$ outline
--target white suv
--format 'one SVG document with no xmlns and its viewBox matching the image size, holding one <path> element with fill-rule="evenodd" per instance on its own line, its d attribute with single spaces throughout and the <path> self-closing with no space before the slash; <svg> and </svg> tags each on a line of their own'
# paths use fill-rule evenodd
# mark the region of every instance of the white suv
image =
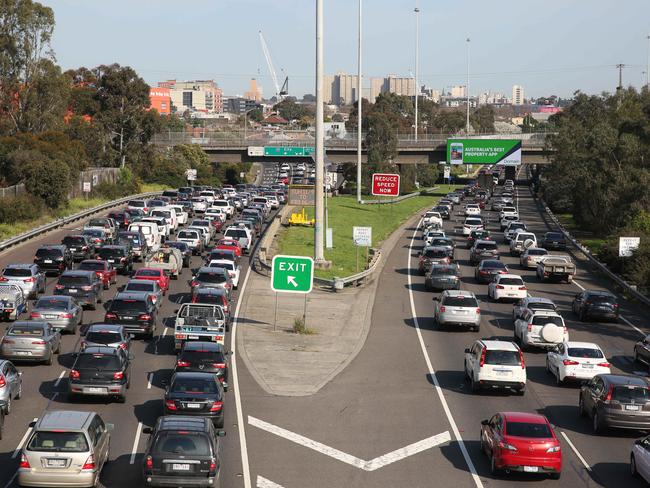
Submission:
<svg viewBox="0 0 650 488">
<path fill-rule="evenodd" d="M 537 240 L 535 234 L 524 230 L 519 229 L 519 232 L 516 231 L 513 237 L 510 242 L 510 252 L 512 256 L 518 256 L 527 249 L 533 247 L 537 247 Z"/>
<path fill-rule="evenodd" d="M 496 301 L 504 299 L 518 300 L 526 297 L 528 293 L 524 282 L 521 276 L 512 274 L 495 275 L 494 281 L 490 282 L 488 286 L 488 297 Z"/>
<path fill-rule="evenodd" d="M 506 215 L 512 216 L 516 216 L 518 219 L 519 215 L 517 209 L 513 206 L 506 206 L 508 207 L 503 207 L 499 215 L 500 219 L 503 219 Z"/>
<path fill-rule="evenodd" d="M 445 290 L 439 298 L 435 299 L 434 312 L 434 321 L 441 326 L 450 325 L 465 326 L 474 331 L 479 331 L 481 319 L 479 303 L 474 293 L 468 291 L 454 290 Z"/>
<path fill-rule="evenodd" d="M 479 204 L 468 204 L 465 206 L 465 210 L 464 212 L 466 217 L 475 216 L 480 216 L 481 214 L 481 210 Z"/>
<path fill-rule="evenodd" d="M 466 236 L 470 235 L 473 230 L 484 230 L 484 225 L 482 219 L 479 217 L 469 217 L 465 219 L 462 230 L 462 235 Z"/>
<path fill-rule="evenodd" d="M 524 395 L 526 384 L 526 368 L 522 352 L 516 344 L 505 341 L 480 339 L 474 342 L 470 348 L 465 349 L 464 369 L 465 375 L 470 382 L 472 393 L 484 388 L 497 388 L 514 390 L 519 395 Z"/>
<path fill-rule="evenodd" d="M 569 341 L 569 333 L 562 317 L 554 311 L 547 311 L 526 309 L 514 323 L 514 339 L 524 348 L 532 346 L 547 348 L 555 347 L 556 345 Z"/>
</svg>

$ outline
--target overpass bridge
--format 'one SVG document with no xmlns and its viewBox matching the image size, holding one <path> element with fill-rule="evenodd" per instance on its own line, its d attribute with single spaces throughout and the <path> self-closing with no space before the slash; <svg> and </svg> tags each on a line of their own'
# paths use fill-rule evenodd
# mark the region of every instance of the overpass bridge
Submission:
<svg viewBox="0 0 650 488">
<path fill-rule="evenodd" d="M 206 130 L 196 129 L 191 132 L 170 132 L 157 134 L 152 141 L 155 146 L 170 147 L 181 144 L 199 144 L 214 162 L 268 162 L 272 161 L 305 162 L 311 161 L 311 156 L 315 142 L 313 135 L 310 131 L 280 131 Z M 398 134 L 398 155 L 394 162 L 398 164 L 435 164 L 446 159 L 447 138 L 504 139 L 517 139 L 522 141 L 522 158 L 526 163 L 546 164 L 549 151 L 546 145 L 546 138 L 550 133 L 489 134 L 473 135 L 468 137 L 457 134 L 422 134 L 415 140 L 412 134 Z M 344 137 L 328 137 L 325 141 L 325 148 L 328 159 L 334 164 L 357 163 L 357 133 L 349 133 Z M 366 161 L 366 148 L 362 149 L 362 162 Z"/>
</svg>

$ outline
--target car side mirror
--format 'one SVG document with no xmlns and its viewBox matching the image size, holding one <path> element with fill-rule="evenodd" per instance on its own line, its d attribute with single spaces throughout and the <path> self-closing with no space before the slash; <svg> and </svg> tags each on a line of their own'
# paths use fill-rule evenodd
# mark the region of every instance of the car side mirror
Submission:
<svg viewBox="0 0 650 488">
<path fill-rule="evenodd" d="M 481 423 L 481 425 L 486 426 L 490 425 L 489 424 L 489 420 L 482 420 Z"/>
<path fill-rule="evenodd" d="M 470 348 L 465 348 L 464 351 L 465 354 L 470 354 L 471 352 Z"/>
<path fill-rule="evenodd" d="M 153 431 L 151 427 L 145 427 L 142 429 L 142 433 L 151 435 Z"/>
</svg>

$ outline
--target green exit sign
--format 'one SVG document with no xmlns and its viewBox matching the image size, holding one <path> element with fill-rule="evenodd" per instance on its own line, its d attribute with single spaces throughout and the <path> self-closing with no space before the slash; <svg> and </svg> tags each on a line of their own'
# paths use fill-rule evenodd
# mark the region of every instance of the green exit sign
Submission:
<svg viewBox="0 0 650 488">
<path fill-rule="evenodd" d="M 309 157 L 315 152 L 315 147 L 282 146 L 264 146 L 264 156 L 273 157 Z"/>
<path fill-rule="evenodd" d="M 312 257 L 298 256 L 276 255 L 272 261 L 272 271 L 271 284 L 272 290 L 277 292 L 300 293 L 309 293 L 312 291 L 314 270 L 314 263 Z"/>
</svg>

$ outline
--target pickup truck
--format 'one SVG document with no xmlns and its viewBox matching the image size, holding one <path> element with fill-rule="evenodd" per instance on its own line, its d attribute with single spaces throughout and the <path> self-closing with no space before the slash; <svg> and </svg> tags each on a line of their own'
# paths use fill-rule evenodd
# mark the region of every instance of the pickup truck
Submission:
<svg viewBox="0 0 650 488">
<path fill-rule="evenodd" d="M 174 341 L 175 351 L 177 352 L 181 350 L 184 342 L 189 341 L 202 341 L 215 342 L 224 345 L 226 330 L 226 318 L 222 305 L 195 303 L 184 303 L 176 312 Z"/>
<path fill-rule="evenodd" d="M 23 292 L 22 288 L 14 284 L 5 284 L 0 286 L 0 319 L 13 321 L 18 319 L 21 314 L 27 311 L 28 302 Z"/>
<path fill-rule="evenodd" d="M 541 280 L 565 281 L 570 284 L 576 274 L 576 267 L 569 256 L 560 256 L 550 255 L 545 257 L 538 263 L 536 271 L 537 277 Z"/>
<path fill-rule="evenodd" d="M 178 279 L 179 274 L 182 272 L 183 262 L 183 258 L 179 249 L 168 247 L 162 247 L 157 251 L 148 255 L 145 259 L 144 267 L 151 268 L 161 269 L 173 279 Z"/>
</svg>

